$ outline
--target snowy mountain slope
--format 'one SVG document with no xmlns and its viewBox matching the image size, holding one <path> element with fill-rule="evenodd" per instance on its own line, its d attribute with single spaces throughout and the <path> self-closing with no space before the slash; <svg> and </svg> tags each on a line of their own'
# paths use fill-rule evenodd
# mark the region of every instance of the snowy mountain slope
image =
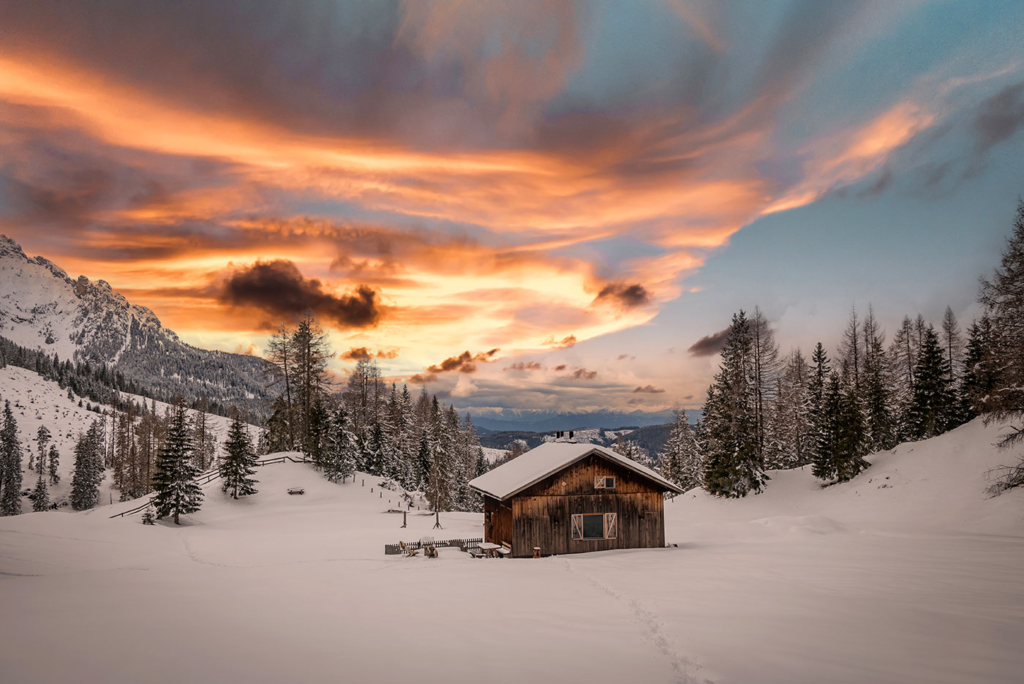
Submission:
<svg viewBox="0 0 1024 684">
<path fill-rule="evenodd" d="M 117 365 L 119 370 L 153 390 L 169 396 L 179 393 L 189 398 L 205 394 L 220 401 L 241 404 L 262 403 L 267 397 L 261 373 L 262 360 L 250 356 L 198 349 L 182 342 L 174 332 L 163 327 L 154 313 L 147 308 L 131 304 L 103 280 L 91 281 L 83 275 L 74 281 L 62 268 L 42 257 L 28 257 L 16 242 L 0 234 L 0 334 L 24 347 L 40 349 L 64 359 Z"/>
<path fill-rule="evenodd" d="M 43 424 L 51 432 L 51 444 L 56 446 L 60 454 L 59 472 L 61 479 L 57 485 L 50 487 L 50 501 L 59 501 L 69 496 L 74 462 L 74 448 L 79 435 L 87 430 L 93 420 L 101 420 L 109 436 L 111 426 L 109 406 L 97 405 L 107 416 L 88 410 L 85 406 L 88 400 L 83 401 L 83 407 L 78 406 L 79 397 L 69 399 L 66 390 L 61 389 L 56 382 L 47 380 L 32 371 L 9 365 L 0 369 L 0 401 L 10 400 L 23 450 L 23 490 L 34 487 L 37 472 L 28 470 L 29 452 L 37 453 L 37 430 Z M 219 454 L 231 420 L 208 413 L 207 424 L 218 445 Z M 121 493 L 111 487 L 109 472 L 100 485 L 100 502 L 117 501 Z M 154 402 L 160 415 L 169 407 L 161 402 Z M 23 497 L 23 512 L 31 512 L 31 502 Z M 143 402 L 143 398 L 122 393 L 123 397 Z M 261 428 L 251 427 L 254 438 Z M 153 406 L 153 401 L 145 399 L 147 406 Z M 71 508 L 61 508 L 62 512 L 70 512 Z"/>
<path fill-rule="evenodd" d="M 181 525 L 142 526 L 137 518 L 107 519 L 119 505 L 78 515 L 34 514 L 0 520 L 0 601 L 12 619 L 0 622 L 0 660 L 10 681 L 176 681 L 659 682 L 1015 682 L 1024 666 L 1024 533 L 1024 491 L 989 500 L 983 493 L 986 470 L 1020 456 L 992 448 L 999 429 L 974 422 L 942 437 L 870 457 L 874 466 L 850 483 L 822 489 L 805 470 L 774 472 L 766 494 L 725 502 L 694 491 L 667 504 L 667 539 L 678 547 L 520 560 L 472 560 L 456 549 L 441 549 L 438 560 L 383 555 L 383 544 L 431 535 L 439 538 L 481 536 L 480 514 L 442 513 L 443 530 L 432 530 L 433 516 L 410 513 L 406 530 L 370 477 L 335 486 L 302 463 L 260 467 L 258 495 L 232 502 L 211 482 L 203 509 Z M 291 486 L 305 487 L 305 496 L 288 496 Z"/>
</svg>

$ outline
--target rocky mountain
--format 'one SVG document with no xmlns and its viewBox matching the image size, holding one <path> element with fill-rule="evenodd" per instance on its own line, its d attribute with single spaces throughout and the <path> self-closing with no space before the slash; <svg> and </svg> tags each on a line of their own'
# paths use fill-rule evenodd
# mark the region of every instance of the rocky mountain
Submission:
<svg viewBox="0 0 1024 684">
<path fill-rule="evenodd" d="M 257 357 L 200 349 L 182 342 L 174 332 L 162 326 L 156 315 L 147 308 L 132 304 L 103 280 L 91 281 L 83 275 L 74 280 L 59 266 L 41 256 L 29 257 L 14 240 L 0 234 L 0 335 L 24 347 L 39 349 L 62 358 L 114 367 L 158 396 L 169 397 L 179 394 L 190 400 L 204 395 L 220 403 L 244 406 L 261 414 L 268 403 L 268 393 L 263 380 L 263 361 Z"/>
</svg>

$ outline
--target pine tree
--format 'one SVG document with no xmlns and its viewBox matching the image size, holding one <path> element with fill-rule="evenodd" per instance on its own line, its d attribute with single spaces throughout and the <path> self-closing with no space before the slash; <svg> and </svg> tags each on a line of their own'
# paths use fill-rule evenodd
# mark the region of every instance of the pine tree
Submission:
<svg viewBox="0 0 1024 684">
<path fill-rule="evenodd" d="M 222 484 L 222 493 L 231 490 L 233 499 L 243 496 L 258 493 L 254 486 L 258 481 L 251 477 L 255 472 L 257 458 L 246 425 L 236 415 L 229 428 L 227 440 L 224 445 L 225 455 L 221 460 L 219 468 Z"/>
<path fill-rule="evenodd" d="M 39 473 L 46 473 L 46 467 L 47 446 L 51 438 L 51 434 L 46 426 L 40 425 L 37 431 L 37 447 L 38 457 L 36 463 L 36 468 Z M 31 462 L 29 468 L 33 469 Z"/>
<path fill-rule="evenodd" d="M 0 427 L 0 515 L 8 516 L 21 514 L 22 458 L 22 447 L 17 434 L 17 425 L 11 409 L 10 402 L 6 400 L 3 416 L 3 423 Z"/>
<path fill-rule="evenodd" d="M 59 484 L 60 478 L 58 470 L 59 462 L 59 453 L 55 445 L 51 445 L 49 449 L 48 464 L 48 472 L 50 484 L 54 485 Z"/>
<path fill-rule="evenodd" d="M 870 465 L 863 457 L 867 451 L 866 428 L 858 394 L 854 387 L 848 387 L 840 394 L 838 429 L 838 449 L 834 456 L 836 478 L 838 482 L 848 481 Z"/>
<path fill-rule="evenodd" d="M 202 490 L 193 480 L 200 474 L 193 459 L 193 449 L 185 404 L 179 401 L 174 409 L 163 445 L 157 460 L 157 468 L 153 484 L 155 495 L 153 501 L 158 518 L 173 516 L 174 524 L 180 524 L 179 515 L 192 513 L 199 510 L 203 496 Z"/>
<path fill-rule="evenodd" d="M 853 385 L 855 393 L 860 391 L 863 348 L 860 341 L 860 324 L 855 307 L 851 312 L 847 328 L 844 333 L 839 349 L 840 368 L 842 369 L 843 381 Z"/>
<path fill-rule="evenodd" d="M 742 497 L 751 491 L 759 492 L 768 478 L 764 473 L 764 465 L 758 456 L 757 439 L 757 425 L 752 387 L 753 365 L 753 345 L 749 325 L 744 312 L 740 311 L 733 318 L 726 344 L 722 351 L 721 368 L 709 390 L 704 409 L 707 440 L 707 447 L 703 479 L 708 492 L 717 496 Z"/>
<path fill-rule="evenodd" d="M 841 387 L 839 379 L 835 373 L 831 373 L 825 385 L 821 403 L 816 416 L 816 451 L 812 466 L 812 475 L 820 480 L 831 481 L 836 477 L 838 471 L 836 459 L 840 449 L 840 441 Z"/>
<path fill-rule="evenodd" d="M 915 370 L 915 384 L 909 416 L 909 425 L 912 437 L 919 440 L 933 437 L 943 433 L 954 425 L 955 413 L 955 397 L 949 385 L 949 372 L 946 357 L 934 329 L 929 326 L 925 331 Z"/>
<path fill-rule="evenodd" d="M 778 347 L 774 338 L 774 334 L 766 318 L 759 308 L 755 307 L 754 316 L 748 322 L 751 337 L 752 361 L 751 387 L 756 427 L 756 445 L 757 457 L 761 464 L 765 463 L 766 443 L 769 429 L 768 424 L 771 403 L 775 398 L 775 393 L 780 364 Z"/>
<path fill-rule="evenodd" d="M 99 486 L 104 476 L 103 471 L 103 429 L 97 419 L 90 426 L 86 433 L 79 436 L 75 448 L 75 456 L 74 471 L 72 476 L 70 502 L 73 510 L 84 510 L 92 508 L 98 504 Z"/>
<path fill-rule="evenodd" d="M 909 414 L 913 397 L 914 379 L 914 368 L 917 362 L 917 349 L 914 323 L 909 316 L 905 316 L 893 339 L 888 352 L 890 368 L 892 372 L 890 387 L 890 403 L 892 410 L 894 442 L 898 443 L 910 439 Z"/>
<path fill-rule="evenodd" d="M 660 454 L 658 470 L 663 477 L 686 491 L 702 485 L 703 458 L 695 431 L 688 421 L 684 411 L 678 410 L 675 414 L 671 432 L 665 446 L 665 450 Z"/>
<path fill-rule="evenodd" d="M 50 504 L 46 480 L 41 471 L 37 479 L 36 487 L 33 492 L 33 512 L 39 512 L 49 510 Z"/>
<path fill-rule="evenodd" d="M 991 319 L 984 314 L 981 319 L 972 323 L 968 330 L 968 338 L 964 360 L 964 371 L 961 386 L 961 402 L 965 421 L 988 412 L 991 408 L 993 396 L 999 384 L 999 378 L 993 343 L 993 335 Z"/>
</svg>

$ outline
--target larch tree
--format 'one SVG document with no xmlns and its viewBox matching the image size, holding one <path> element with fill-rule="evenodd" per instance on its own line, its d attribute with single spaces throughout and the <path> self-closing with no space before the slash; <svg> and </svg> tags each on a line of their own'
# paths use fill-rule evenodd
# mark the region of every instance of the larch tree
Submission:
<svg viewBox="0 0 1024 684">
<path fill-rule="evenodd" d="M 158 518 L 172 516 L 175 524 L 180 524 L 180 515 L 192 513 L 199 510 L 204 494 L 194 480 L 199 473 L 194 460 L 193 447 L 185 403 L 179 400 L 171 414 L 166 436 L 156 464 L 156 473 L 153 479 L 154 497 L 153 502 Z"/>
<path fill-rule="evenodd" d="M 1005 448 L 1024 442 L 1024 367 L 1024 198 L 1018 204 L 1012 233 L 1002 254 L 1000 264 L 990 278 L 983 279 L 980 299 L 991 322 L 992 350 L 992 372 L 995 378 L 995 386 L 988 403 L 991 412 L 987 419 L 1011 422 L 1008 430 L 998 443 Z M 1015 487 L 1024 486 L 1024 457 L 1016 465 L 1007 467 L 991 490 L 996 493 Z"/>
</svg>

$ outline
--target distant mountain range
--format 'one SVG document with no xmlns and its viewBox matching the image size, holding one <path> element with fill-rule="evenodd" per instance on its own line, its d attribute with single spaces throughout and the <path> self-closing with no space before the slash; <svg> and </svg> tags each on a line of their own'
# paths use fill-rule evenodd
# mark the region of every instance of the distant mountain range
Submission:
<svg viewBox="0 0 1024 684">
<path fill-rule="evenodd" d="M 174 332 L 163 327 L 152 310 L 132 304 L 103 280 L 91 281 L 84 275 L 72 280 L 60 266 L 43 257 L 28 257 L 14 240 L 0 234 L 0 334 L 23 347 L 40 349 L 66 360 L 111 365 L 160 396 L 171 397 L 179 394 L 189 400 L 204 396 L 222 403 L 242 406 L 263 414 L 270 400 L 263 378 L 264 361 L 257 357 L 200 349 L 182 342 Z"/>
<path fill-rule="evenodd" d="M 645 412 L 641 411 L 626 412 L 604 411 L 564 413 L 537 411 L 518 411 L 505 409 L 499 412 L 489 412 L 483 415 L 475 415 L 469 410 L 474 425 L 489 431 L 510 431 L 543 432 L 598 428 L 613 430 L 625 427 L 639 427 L 669 423 L 675 418 L 672 411 Z M 700 417 L 700 410 L 686 410 L 687 415 L 691 422 Z"/>
</svg>

